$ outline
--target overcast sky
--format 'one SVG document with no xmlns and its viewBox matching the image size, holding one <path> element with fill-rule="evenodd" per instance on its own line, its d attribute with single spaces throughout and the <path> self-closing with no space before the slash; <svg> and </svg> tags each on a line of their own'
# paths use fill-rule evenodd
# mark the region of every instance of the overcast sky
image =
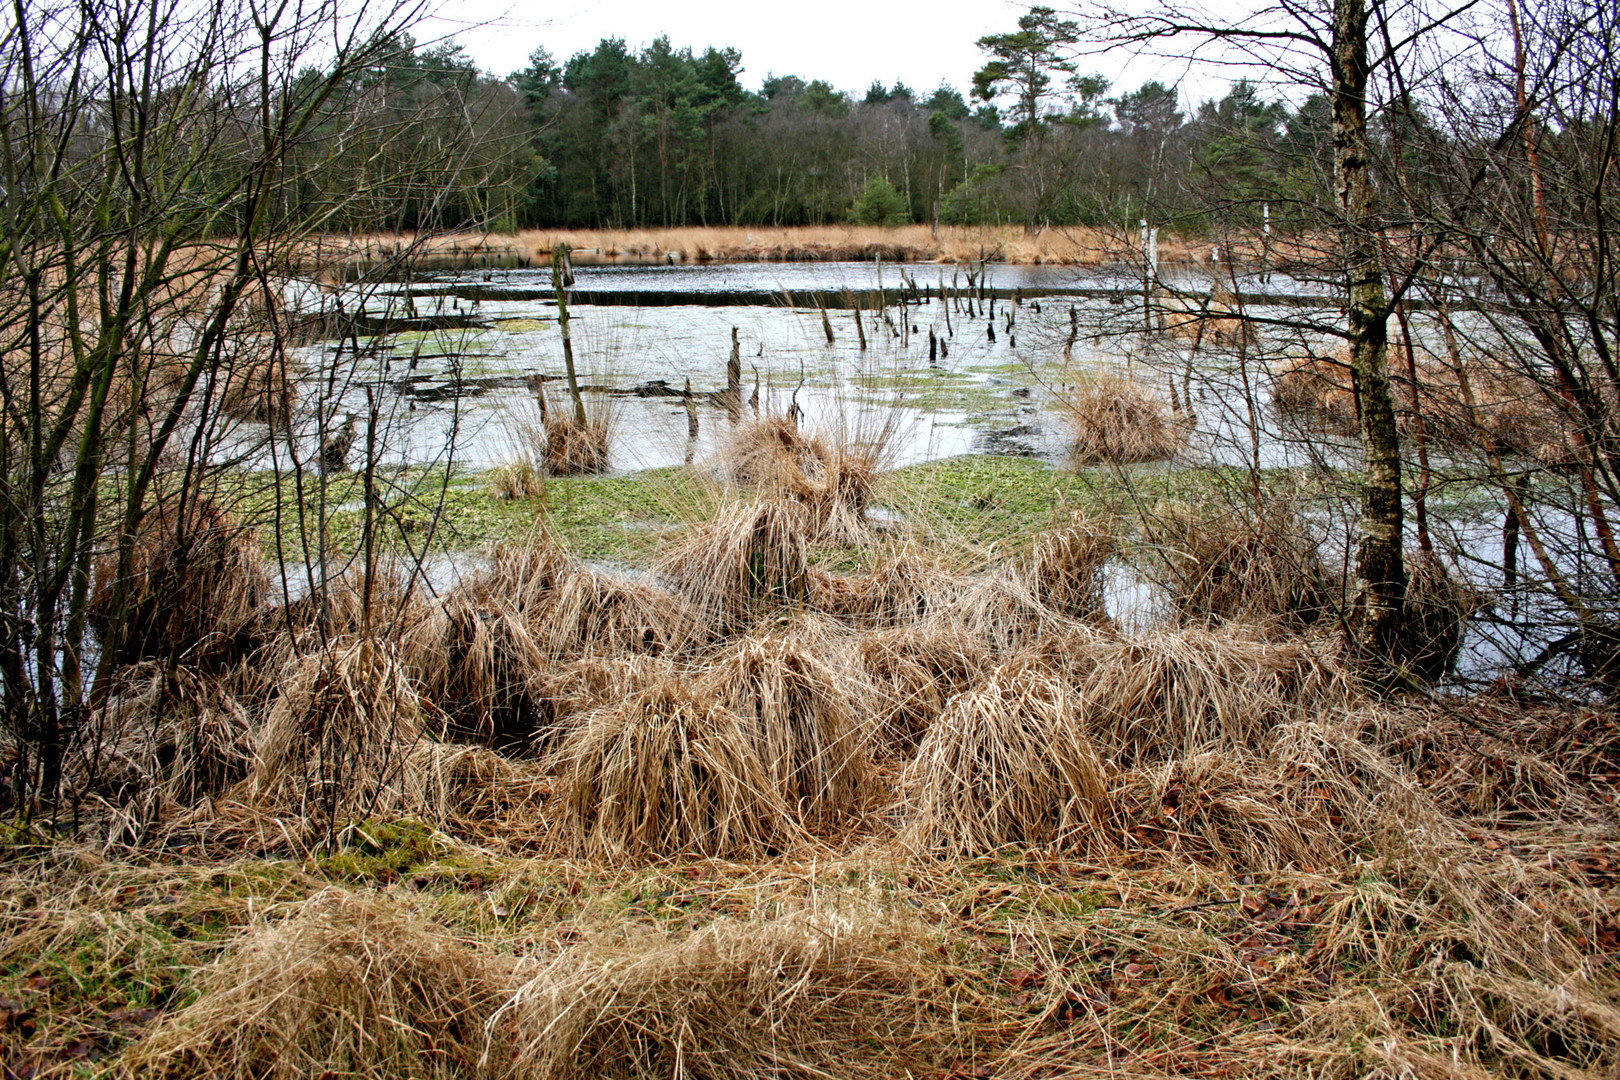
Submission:
<svg viewBox="0 0 1620 1080">
<path fill-rule="evenodd" d="M 890 85 L 898 79 L 917 91 L 928 92 L 945 81 L 965 92 L 984 57 L 975 42 L 986 34 L 1013 30 L 1029 4 L 994 0 L 936 0 L 930 3 L 896 3 L 891 0 L 820 0 L 812 4 L 788 4 L 778 0 L 556 0 L 522 3 L 507 0 L 444 0 L 418 37 L 455 36 L 486 71 L 503 75 L 525 66 L 531 50 L 544 46 L 559 62 L 607 37 L 619 36 L 635 49 L 666 33 L 678 47 L 732 46 L 743 54 L 742 84 L 754 90 L 768 74 L 826 79 L 841 90 L 863 93 L 874 78 Z M 1130 57 L 1119 51 L 1083 64 L 1113 80 L 1120 89 L 1132 89 L 1151 77 L 1184 87 L 1183 101 L 1224 91 L 1226 79 L 1190 78 L 1185 67 Z"/>
</svg>

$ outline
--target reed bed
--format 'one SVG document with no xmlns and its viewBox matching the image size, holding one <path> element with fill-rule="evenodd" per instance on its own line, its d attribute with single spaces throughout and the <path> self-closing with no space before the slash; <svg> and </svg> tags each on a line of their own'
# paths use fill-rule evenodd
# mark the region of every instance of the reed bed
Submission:
<svg viewBox="0 0 1620 1080">
<path fill-rule="evenodd" d="M 1186 444 L 1186 429 L 1170 413 L 1151 388 L 1136 380 L 1117 374 L 1104 374 L 1083 379 L 1069 389 L 1060 402 L 1060 417 L 1069 434 L 1068 460 L 1075 469 L 1102 464 L 1123 464 L 1159 461 L 1171 458 Z"/>
</svg>

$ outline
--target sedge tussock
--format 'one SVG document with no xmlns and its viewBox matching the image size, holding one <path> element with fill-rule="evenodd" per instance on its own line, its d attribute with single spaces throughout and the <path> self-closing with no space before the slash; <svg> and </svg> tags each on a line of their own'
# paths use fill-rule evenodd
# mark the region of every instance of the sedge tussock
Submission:
<svg viewBox="0 0 1620 1080">
<path fill-rule="evenodd" d="M 458 835 L 505 847 L 519 846 L 535 839 L 546 828 L 542 808 L 551 788 L 549 774 L 535 762 L 514 760 L 484 747 L 425 742 L 413 747 L 405 757 L 400 778 L 400 808 L 409 814 L 454 831 Z"/>
<path fill-rule="evenodd" d="M 943 562 L 908 549 L 883 560 L 866 574 L 831 574 L 812 567 L 807 575 L 811 608 L 863 629 L 914 625 L 969 587 L 969 581 Z"/>
<path fill-rule="evenodd" d="M 1102 749 L 1122 767 L 1192 755 L 1214 749 L 1243 749 L 1258 746 L 1267 731 L 1278 724 L 1347 707 L 1354 693 L 1348 675 L 1318 644 L 1302 639 L 1268 640 L 1236 626 L 1213 631 L 1192 628 L 1119 638 L 1097 636 L 1086 659 L 1089 670 L 1076 684 L 1086 724 Z"/>
<path fill-rule="evenodd" d="M 526 621 L 507 603 L 488 597 L 479 600 L 458 589 L 424 611 L 421 617 L 401 634 L 400 657 L 423 697 L 444 716 L 448 733 L 498 746 L 517 747 L 547 740 L 555 720 L 548 695 L 550 663 L 532 638 Z"/>
<path fill-rule="evenodd" d="M 610 433 L 608 423 L 598 420 L 589 420 L 582 425 L 572 418 L 553 417 L 544 423 L 544 446 L 540 455 L 545 473 L 551 476 L 572 476 L 606 472 L 609 467 Z"/>
<path fill-rule="evenodd" d="M 740 424 L 727 438 L 717 454 L 717 469 L 726 481 L 755 489 L 761 496 L 782 498 L 799 503 L 806 509 L 813 534 L 820 539 L 860 540 L 866 534 L 865 513 L 877 480 L 877 449 L 863 446 L 832 446 L 824 439 L 804 434 L 792 418 L 767 417 Z"/>
<path fill-rule="evenodd" d="M 509 604 L 526 617 L 543 610 L 566 575 L 576 568 L 573 560 L 542 530 L 520 541 L 494 544 L 489 548 L 487 563 L 466 585 L 467 592 L 479 603 L 500 601 Z"/>
<path fill-rule="evenodd" d="M 1083 624 L 1042 602 L 1039 585 L 1022 567 L 1000 567 L 981 575 L 939 610 L 941 621 L 977 638 L 997 656 L 1009 656 L 1035 641 L 1060 635 Z"/>
<path fill-rule="evenodd" d="M 85 788 L 110 805 L 109 837 L 137 843 L 148 827 L 178 808 L 188 808 L 218 796 L 245 777 L 252 762 L 253 727 L 246 711 L 220 680 L 186 669 L 146 662 L 120 671 L 118 692 L 96 718 L 93 759 L 85 762 Z"/>
<path fill-rule="evenodd" d="M 702 690 L 737 715 L 754 740 L 759 758 L 781 797 L 805 820 L 823 820 L 855 810 L 864 797 L 870 773 L 868 734 L 863 725 L 867 692 L 857 673 L 823 658 L 835 653 L 826 639 L 806 640 L 801 632 L 760 633 L 741 640 L 721 654 L 704 672 Z"/>
<path fill-rule="evenodd" d="M 577 853 L 613 860 L 660 858 L 689 854 L 731 857 L 757 855 L 779 846 L 792 830 L 787 810 L 743 720 L 714 700 L 694 690 L 687 680 L 677 678 L 651 685 L 623 701 L 578 717 L 556 754 L 558 824 Z"/>
<path fill-rule="evenodd" d="M 272 355 L 235 359 L 218 390 L 218 406 L 224 414 L 238 420 L 281 428 L 287 428 L 299 398 L 296 380 L 289 377 L 287 359 L 282 355 Z"/>
<path fill-rule="evenodd" d="M 1186 432 L 1150 387 L 1137 380 L 1111 373 L 1083 379 L 1070 389 L 1061 402 L 1061 416 L 1070 436 L 1068 456 L 1071 467 L 1080 468 L 1101 464 L 1120 464 L 1159 461 L 1173 457 L 1185 444 Z"/>
<path fill-rule="evenodd" d="M 398 913 L 377 900 L 332 890 L 310 899 L 285 921 L 257 925 L 202 976 L 198 998 L 129 1051 L 124 1060 L 133 1075 L 268 1080 L 329 1076 L 434 1080 L 494 1074 L 480 1065 L 488 1047 L 483 1021 L 497 1005 L 491 967 L 463 943 L 426 919 Z"/>
<path fill-rule="evenodd" d="M 577 567 L 564 574 L 546 604 L 531 608 L 527 616 L 547 655 L 564 659 L 589 654 L 613 657 L 631 654 L 674 655 L 702 642 L 706 636 L 701 612 L 682 598 L 649 582 Z"/>
<path fill-rule="evenodd" d="M 997 667 L 980 686 L 956 696 L 923 739 L 901 782 L 908 815 L 903 841 L 913 850 L 975 857 L 1010 844 L 1082 849 L 1094 844 L 1107 807 L 1105 768 L 1087 733 L 1075 698 L 1063 679 L 1034 664 L 1015 662 Z"/>
<path fill-rule="evenodd" d="M 1333 610 L 1333 594 L 1315 542 L 1298 511 L 1283 502 L 1270 502 L 1256 510 L 1205 516 L 1184 504 L 1163 503 L 1147 525 L 1148 536 L 1159 549 L 1170 597 L 1182 622 L 1217 620 L 1274 625 L 1283 631 L 1297 633 L 1309 628 Z"/>
<path fill-rule="evenodd" d="M 498 501 L 528 501 L 540 499 L 546 493 L 542 476 L 528 459 L 499 464 L 489 471 L 487 480 L 491 493 Z"/>
<path fill-rule="evenodd" d="M 1285 417 L 1307 422 L 1330 433 L 1352 438 L 1359 433 L 1359 405 L 1354 391 L 1347 351 L 1331 355 L 1312 354 L 1282 361 L 1273 373 L 1271 402 L 1274 409 Z"/>
<path fill-rule="evenodd" d="M 691 677 L 693 673 L 666 657 L 637 654 L 610 657 L 587 655 L 560 668 L 553 680 L 550 691 L 552 701 L 560 719 L 620 702 L 647 688 L 670 681 Z"/>
<path fill-rule="evenodd" d="M 1072 511 L 1067 522 L 1060 527 L 1037 534 L 1020 566 L 1034 596 L 1049 608 L 1071 618 L 1097 622 L 1107 619 L 1104 592 L 1104 568 L 1118 550 L 1118 540 L 1112 533 L 1087 521 L 1081 513 Z"/>
<path fill-rule="evenodd" d="M 874 694 L 873 724 L 879 735 L 879 745 L 908 750 L 914 746 L 955 695 L 975 686 L 991 669 L 991 655 L 982 640 L 935 619 L 925 623 L 857 634 L 850 644 Z"/>
<path fill-rule="evenodd" d="M 717 634 L 738 632 L 759 615 L 784 608 L 802 608 L 808 602 L 807 552 L 811 528 L 803 507 L 790 501 L 770 499 L 734 505 L 721 511 L 712 521 L 692 527 L 684 537 L 658 554 L 654 566 L 655 575 L 688 600 Z"/>
<path fill-rule="evenodd" d="M 185 502 L 183 509 L 167 499 L 145 511 L 133 534 L 128 571 L 119 590 L 119 557 L 116 549 L 101 554 L 94 563 L 86 614 L 90 627 L 105 642 L 117 622 L 120 662 L 131 662 L 146 657 L 193 655 L 200 658 L 244 652 L 256 611 L 269 595 L 269 580 L 252 531 L 238 524 L 230 514 L 205 497 L 197 496 Z"/>
<path fill-rule="evenodd" d="M 286 809 L 307 821 L 339 826 L 356 816 L 366 816 L 394 805 L 406 755 L 424 736 L 423 707 L 391 645 L 373 638 L 334 642 L 330 647 L 295 659 L 281 675 L 279 695 L 272 704 L 256 742 L 254 764 L 247 785 L 253 801 Z"/>
<path fill-rule="evenodd" d="M 672 1077 L 747 1080 L 765 1076 L 878 1078 L 937 1075 L 955 1040 L 948 1026 L 953 1004 L 937 968 L 925 962 L 935 943 L 919 927 L 877 910 L 839 910 L 829 904 L 819 910 L 754 921 L 723 919 L 682 938 L 644 930 L 574 946 L 558 956 L 517 994 L 518 1028 L 530 1034 L 517 1059 L 519 1073 L 540 1080 L 648 1080 Z"/>
<path fill-rule="evenodd" d="M 1433 551 L 1420 549 L 1405 556 L 1409 575 L 1401 630 L 1406 664 L 1415 675 L 1427 682 L 1438 681 L 1454 669 L 1469 619 L 1484 605 L 1484 599 L 1455 575 Z"/>
</svg>

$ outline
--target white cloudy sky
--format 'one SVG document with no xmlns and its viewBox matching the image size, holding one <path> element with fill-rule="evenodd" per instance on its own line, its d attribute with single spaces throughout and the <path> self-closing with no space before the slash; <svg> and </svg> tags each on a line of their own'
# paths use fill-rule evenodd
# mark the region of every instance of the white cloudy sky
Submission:
<svg viewBox="0 0 1620 1080">
<path fill-rule="evenodd" d="M 863 92 L 875 77 L 888 85 L 899 79 L 918 91 L 928 91 L 945 81 L 965 91 L 984 56 L 974 43 L 981 35 L 1011 30 L 1029 4 L 995 0 L 935 0 L 929 3 L 897 3 L 892 0 L 820 0 L 807 4 L 767 0 L 559 0 L 537 3 L 512 0 L 440 0 L 428 25 L 417 36 L 456 36 L 486 70 L 503 75 L 524 66 L 529 52 L 541 45 L 560 61 L 608 36 L 623 37 L 633 49 L 666 33 L 677 47 L 733 46 L 743 54 L 743 84 L 753 90 L 769 74 L 826 79 L 842 90 Z M 1181 84 L 1187 97 L 1223 91 L 1226 79 L 1190 76 L 1184 67 L 1115 52 L 1084 63 L 1129 90 L 1150 77 Z"/>
</svg>

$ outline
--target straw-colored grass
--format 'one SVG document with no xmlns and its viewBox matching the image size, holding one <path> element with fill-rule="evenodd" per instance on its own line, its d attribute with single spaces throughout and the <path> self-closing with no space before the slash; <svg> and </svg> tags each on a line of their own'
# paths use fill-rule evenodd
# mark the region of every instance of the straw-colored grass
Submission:
<svg viewBox="0 0 1620 1080">
<path fill-rule="evenodd" d="M 400 655 L 423 699 L 437 708 L 448 732 L 497 746 L 544 745 L 552 732 L 554 716 L 548 694 L 551 666 L 522 616 L 509 603 L 490 597 L 476 597 L 458 589 L 430 607 L 401 636 Z"/>
<path fill-rule="evenodd" d="M 1158 461 L 1173 457 L 1186 443 L 1186 431 L 1146 383 L 1115 373 L 1105 373 L 1081 379 L 1063 395 L 1059 405 L 1060 418 L 1069 435 L 1068 460 L 1073 467 Z"/>
<path fill-rule="evenodd" d="M 853 812 L 869 793 L 870 770 L 866 708 L 870 695 L 858 671 L 835 663 L 836 651 L 827 634 L 797 634 L 790 632 L 757 633 L 734 644 L 707 667 L 701 689 L 736 715 L 754 740 L 759 758 L 781 797 L 803 820 L 824 821 Z"/>
<path fill-rule="evenodd" d="M 1162 577 L 1177 615 L 1185 623 L 1219 620 L 1270 625 L 1294 634 L 1306 630 L 1334 610 L 1333 592 L 1316 544 L 1299 512 L 1287 503 L 1271 500 L 1256 510 L 1234 509 L 1214 514 L 1201 514 L 1185 504 L 1162 504 L 1146 523 L 1146 532 L 1155 549 L 1156 576 Z"/>
<path fill-rule="evenodd" d="M 1088 521 L 1083 514 L 1076 511 L 1059 527 L 1037 534 L 1020 566 L 1034 596 L 1049 608 L 1071 618 L 1099 622 L 1107 619 L 1104 592 L 1105 566 L 1118 550 L 1118 540 L 1113 533 Z"/>
<path fill-rule="evenodd" d="M 926 623 L 864 633 L 854 638 L 850 645 L 874 693 L 873 720 L 879 749 L 910 751 L 955 696 L 977 684 L 991 669 L 990 653 L 983 641 L 935 619 Z"/>
<path fill-rule="evenodd" d="M 726 481 L 751 488 L 763 495 L 791 500 L 805 506 L 815 537 L 859 541 L 865 534 L 865 514 L 877 477 L 877 450 L 871 447 L 832 445 L 820 438 L 804 434 L 793 420 L 782 417 L 768 417 L 741 424 L 726 438 L 717 455 L 717 469 Z"/>
<path fill-rule="evenodd" d="M 832 574 L 813 567 L 808 572 L 809 605 L 815 610 L 861 628 L 878 628 L 914 625 L 970 587 L 971 582 L 945 562 L 909 548 L 879 562 L 870 572 L 863 574 Z"/>
<path fill-rule="evenodd" d="M 399 912 L 379 900 L 334 890 L 315 896 L 284 921 L 258 925 L 201 976 L 198 999 L 132 1048 L 125 1062 L 132 1075 L 229 1080 L 304 1080 L 315 1077 L 393 1078 L 410 1077 L 432 1080 L 496 1075 L 482 1065 L 490 1038 L 482 1023 L 497 1004 L 490 965 L 463 943 L 429 920 Z"/>
<path fill-rule="evenodd" d="M 1010 844 L 1082 849 L 1092 845 L 1107 813 L 1106 768 L 1088 736 L 1078 700 L 1064 680 L 1039 665 L 1015 661 L 996 668 L 980 686 L 956 696 L 929 729 L 901 783 L 908 818 L 903 841 L 915 850 L 972 857 L 986 854 Z"/>
<path fill-rule="evenodd" d="M 817 1077 L 882 1078 L 938 1075 L 955 1050 L 950 1030 L 951 996 L 928 956 L 934 944 L 922 928 L 883 911 L 829 906 L 769 920 L 721 920 L 683 938 L 639 929 L 572 947 L 556 957 L 518 993 L 517 1028 L 526 1038 L 517 1061 L 518 1074 L 540 1080 L 647 1080 L 688 1077 L 710 1080 L 756 1080 L 761 1077 Z"/>
<path fill-rule="evenodd" d="M 1300 639 L 1270 640 L 1234 626 L 1215 631 L 1193 628 L 1120 638 L 1096 637 L 1078 642 L 1088 669 L 1075 686 L 1088 729 L 1102 752 L 1122 767 L 1189 756 L 1213 750 L 1238 750 L 1258 746 L 1270 729 L 1285 721 L 1308 718 L 1349 705 L 1354 693 L 1347 673 L 1319 643 Z"/>
<path fill-rule="evenodd" d="M 531 607 L 525 615 L 546 654 L 560 658 L 573 658 L 588 654 L 609 657 L 639 654 L 673 656 L 705 641 L 710 634 L 701 611 L 680 597 L 647 581 L 576 567 L 563 575 L 547 602 Z"/>
<path fill-rule="evenodd" d="M 744 721 L 710 697 L 694 690 L 686 679 L 672 678 L 644 688 L 629 698 L 579 717 L 556 754 L 558 823 L 575 852 L 611 860 L 672 857 L 678 855 L 757 856 L 781 844 L 792 831 L 788 811 Z"/>
<path fill-rule="evenodd" d="M 810 596 L 806 562 L 812 524 L 802 505 L 778 498 L 726 506 L 711 521 L 690 527 L 682 538 L 657 554 L 653 573 L 694 605 L 707 625 L 719 633 L 735 633 L 764 612 L 805 606 Z"/>
<path fill-rule="evenodd" d="M 553 476 L 569 476 L 602 473 L 609 469 L 611 432 L 607 423 L 589 418 L 583 426 L 571 417 L 552 417 L 544 423 L 544 444 L 541 459 L 545 474 Z"/>
<path fill-rule="evenodd" d="M 134 534 L 129 574 L 124 582 L 123 611 L 114 610 L 119 561 L 115 550 L 97 557 L 92 573 L 93 585 L 86 610 L 90 626 L 105 640 L 116 618 L 121 632 L 120 658 L 127 661 L 171 655 L 230 659 L 245 648 L 256 611 L 269 595 L 269 580 L 252 531 L 238 524 L 232 516 L 206 497 L 194 496 L 186 503 L 184 512 L 168 498 L 145 512 Z"/>
<path fill-rule="evenodd" d="M 405 757 L 424 735 L 423 707 L 391 645 L 375 639 L 335 641 L 330 647 L 296 658 L 281 675 L 280 688 L 256 740 L 254 765 L 248 783 L 250 796 L 258 803 L 282 809 L 315 825 L 337 826 L 396 806 Z"/>
<path fill-rule="evenodd" d="M 1409 670 L 1425 681 L 1437 681 L 1454 670 L 1469 619 L 1484 605 L 1484 599 L 1449 570 L 1435 552 L 1419 549 L 1406 554 L 1406 565 L 1409 575 L 1401 630 Z"/>
</svg>

